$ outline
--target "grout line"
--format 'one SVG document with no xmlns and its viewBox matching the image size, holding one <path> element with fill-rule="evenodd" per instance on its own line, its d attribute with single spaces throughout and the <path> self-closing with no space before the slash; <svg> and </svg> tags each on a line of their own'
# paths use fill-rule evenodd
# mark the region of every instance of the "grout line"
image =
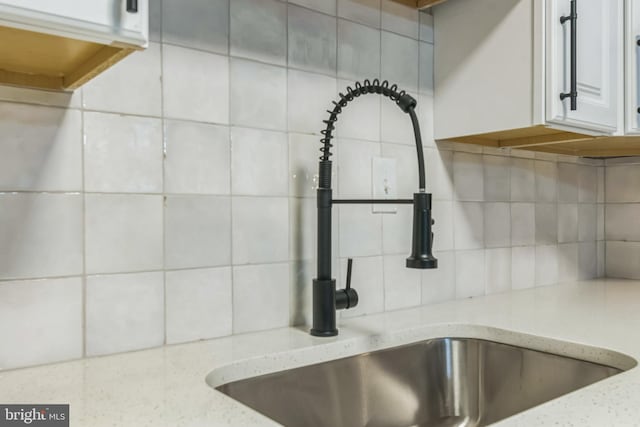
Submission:
<svg viewBox="0 0 640 427">
<path fill-rule="evenodd" d="M 86 259 L 87 255 L 87 235 L 86 216 L 87 218 L 86 207 L 85 180 L 85 145 L 86 141 L 85 130 L 85 113 L 81 109 L 81 125 L 80 129 L 81 135 L 81 165 L 82 209 L 82 295 L 82 347 L 83 351 L 82 358 L 87 357 L 87 281 L 87 264 Z M 80 105 L 84 108 L 84 93 L 81 89 L 80 100 Z"/>
<path fill-rule="evenodd" d="M 163 196 L 162 211 L 162 241 L 163 287 L 163 344 L 167 345 L 168 341 L 167 332 L 167 276 L 166 272 L 167 268 L 167 242 L 167 217 L 166 213 L 167 207 L 166 178 L 166 164 L 168 151 L 164 99 L 165 92 L 164 87 L 164 50 L 161 43 L 160 54 L 160 71 L 161 89 L 160 98 L 162 151 L 162 192 Z M 162 35 L 163 23 L 163 14 L 161 11 L 160 18 L 160 32 Z"/>
<path fill-rule="evenodd" d="M 234 197 L 231 196 L 229 200 L 229 237 L 230 241 L 229 250 L 229 259 L 231 264 L 230 269 L 231 291 L 231 303 L 230 335 L 234 334 L 235 321 L 234 321 L 236 309 L 235 298 L 235 276 L 234 259 L 233 255 L 234 251 L 234 226 L 233 213 Z M 230 127 L 227 136 L 227 142 L 229 149 L 229 155 L 228 159 L 229 169 L 228 173 L 229 185 L 229 193 L 232 194 L 233 182 L 233 147 L 232 130 Z M 231 5 L 229 2 L 228 17 L 228 29 L 227 48 L 229 59 L 227 62 L 229 87 L 229 92 L 231 89 L 233 76 L 231 70 Z M 231 104 L 231 98 L 229 98 L 229 122 L 232 123 L 231 116 L 232 111 Z M 284 8 L 288 8 L 287 3 Z M 286 26 L 288 27 L 288 22 Z"/>
</svg>

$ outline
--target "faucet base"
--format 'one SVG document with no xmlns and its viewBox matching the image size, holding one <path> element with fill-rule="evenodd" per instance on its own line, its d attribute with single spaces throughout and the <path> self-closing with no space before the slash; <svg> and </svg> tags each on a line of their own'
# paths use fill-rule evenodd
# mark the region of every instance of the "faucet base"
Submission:
<svg viewBox="0 0 640 427">
<path fill-rule="evenodd" d="M 336 283 L 335 279 L 314 279 L 312 288 L 313 298 L 313 322 L 311 331 L 311 335 L 321 337 L 330 337 L 338 334 L 338 330 L 336 326 Z"/>
<path fill-rule="evenodd" d="M 325 331 L 327 330 L 321 330 L 311 329 L 309 333 L 313 336 L 322 337 L 329 337 L 336 336 L 338 335 L 338 331 L 337 329 L 333 330 Z"/>
</svg>

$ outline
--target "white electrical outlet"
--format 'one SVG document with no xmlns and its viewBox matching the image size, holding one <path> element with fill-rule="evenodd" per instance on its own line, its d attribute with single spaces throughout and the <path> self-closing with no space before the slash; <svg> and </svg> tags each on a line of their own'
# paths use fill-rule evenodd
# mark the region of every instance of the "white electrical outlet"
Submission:
<svg viewBox="0 0 640 427">
<path fill-rule="evenodd" d="M 396 159 L 388 158 L 374 157 L 372 160 L 372 178 L 373 198 L 378 199 L 393 199 L 397 198 L 397 186 Z M 372 207 L 372 213 L 396 213 L 397 207 L 391 204 L 374 204 Z"/>
</svg>

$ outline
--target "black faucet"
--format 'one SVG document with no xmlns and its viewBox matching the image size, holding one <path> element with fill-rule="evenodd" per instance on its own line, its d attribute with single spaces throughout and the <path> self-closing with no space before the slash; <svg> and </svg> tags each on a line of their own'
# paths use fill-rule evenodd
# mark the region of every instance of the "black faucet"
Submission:
<svg viewBox="0 0 640 427">
<path fill-rule="evenodd" d="M 425 171 L 423 150 L 418 120 L 415 112 L 416 100 L 404 91 L 398 91 L 397 85 L 391 85 L 386 81 L 375 79 L 356 83 L 353 88 L 348 86 L 345 94 L 339 93 L 340 101 L 333 101 L 334 107 L 329 113 L 329 118 L 323 121 L 327 127 L 322 132 L 323 137 L 319 167 L 319 186 L 317 192 L 317 238 L 317 278 L 313 280 L 313 319 L 311 335 L 322 337 L 337 336 L 336 319 L 336 310 L 354 308 L 358 302 L 358 294 L 351 286 L 352 259 L 349 259 L 347 271 L 347 285 L 345 289 L 336 290 L 336 281 L 331 274 L 331 238 L 332 204 L 413 204 L 413 234 L 411 255 L 406 260 L 406 268 L 428 269 L 437 268 L 437 260 L 432 254 L 433 235 L 431 229 L 433 222 L 431 214 L 432 195 L 425 192 Z M 377 94 L 385 96 L 395 103 L 404 112 L 409 114 L 413 126 L 418 159 L 419 181 L 419 188 L 412 199 L 333 199 L 331 185 L 331 141 L 338 116 L 347 105 L 356 98 L 368 94 Z"/>
</svg>

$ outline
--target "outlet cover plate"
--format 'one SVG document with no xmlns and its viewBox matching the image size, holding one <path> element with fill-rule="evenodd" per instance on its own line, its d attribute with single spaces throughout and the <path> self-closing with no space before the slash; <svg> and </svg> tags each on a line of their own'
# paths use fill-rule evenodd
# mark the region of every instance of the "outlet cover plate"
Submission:
<svg viewBox="0 0 640 427">
<path fill-rule="evenodd" d="M 393 199 L 397 198 L 397 174 L 396 169 L 397 161 L 393 158 L 374 157 L 372 160 L 372 180 L 373 198 L 380 199 Z M 372 207 L 372 213 L 396 213 L 398 208 L 394 205 L 386 204 L 374 204 Z"/>
</svg>

